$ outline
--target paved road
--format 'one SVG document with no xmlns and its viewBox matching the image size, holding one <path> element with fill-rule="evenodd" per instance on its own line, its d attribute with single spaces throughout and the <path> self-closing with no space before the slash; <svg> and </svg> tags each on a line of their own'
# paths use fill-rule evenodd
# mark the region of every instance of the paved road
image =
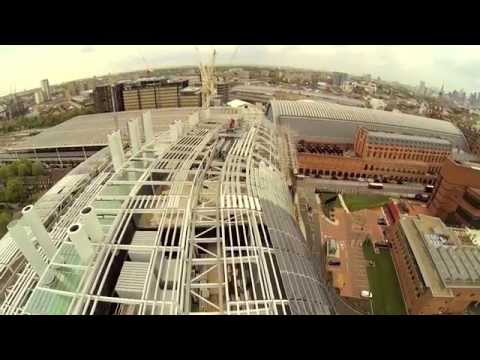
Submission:
<svg viewBox="0 0 480 360">
<path fill-rule="evenodd" d="M 424 191 L 424 186 L 420 184 L 384 184 L 384 190 L 368 189 L 368 183 L 355 181 L 336 180 L 315 178 L 304 178 L 298 182 L 303 183 L 309 187 L 315 187 L 322 189 L 339 192 L 358 193 L 383 194 L 390 194 L 407 195 L 420 193 Z"/>
</svg>

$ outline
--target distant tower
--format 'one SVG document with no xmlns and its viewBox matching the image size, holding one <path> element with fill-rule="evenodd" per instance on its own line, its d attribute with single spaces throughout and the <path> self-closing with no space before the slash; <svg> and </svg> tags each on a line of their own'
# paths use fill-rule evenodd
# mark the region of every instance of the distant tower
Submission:
<svg viewBox="0 0 480 360">
<path fill-rule="evenodd" d="M 439 97 L 443 97 L 444 95 L 444 83 L 442 83 L 442 85 L 441 89 L 439 93 Z"/>
<path fill-rule="evenodd" d="M 48 79 L 45 79 L 41 81 L 41 85 L 45 100 L 47 101 L 51 100 L 51 95 L 50 90 L 49 83 Z"/>
</svg>

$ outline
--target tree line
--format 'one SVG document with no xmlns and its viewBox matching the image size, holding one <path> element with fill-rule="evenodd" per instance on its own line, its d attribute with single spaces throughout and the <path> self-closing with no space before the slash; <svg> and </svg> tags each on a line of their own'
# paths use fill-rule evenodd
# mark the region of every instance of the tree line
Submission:
<svg viewBox="0 0 480 360">
<path fill-rule="evenodd" d="M 55 126 L 76 116 L 94 113 L 93 109 L 89 108 L 85 108 L 83 109 L 74 109 L 70 111 L 64 113 L 56 114 L 43 114 L 38 116 L 26 117 L 24 116 L 3 122 L 0 128 L 0 133 L 4 134 L 7 133 L 16 131 L 40 128 L 46 128 Z"/>
<path fill-rule="evenodd" d="M 46 170 L 40 162 L 34 162 L 24 159 L 9 164 L 1 165 L 0 168 L 0 182 L 2 186 L 0 190 L 0 203 L 2 203 L 4 208 L 0 212 L 0 236 L 3 236 L 7 231 L 6 227 L 12 219 L 12 213 L 6 205 L 11 204 L 9 205 L 19 204 L 24 205 L 28 198 L 28 193 L 23 181 L 22 178 L 29 176 L 41 176 L 46 174 Z"/>
</svg>

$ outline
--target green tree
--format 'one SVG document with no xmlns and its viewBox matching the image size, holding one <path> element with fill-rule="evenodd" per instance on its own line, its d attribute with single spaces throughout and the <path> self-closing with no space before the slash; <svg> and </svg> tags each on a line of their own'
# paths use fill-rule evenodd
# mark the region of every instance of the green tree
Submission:
<svg viewBox="0 0 480 360">
<path fill-rule="evenodd" d="M 3 236 L 7 231 L 7 227 L 8 223 L 12 220 L 12 217 L 10 213 L 5 211 L 1 211 L 0 214 L 0 236 Z"/>
<path fill-rule="evenodd" d="M 18 163 L 17 168 L 18 172 L 18 176 L 22 177 L 31 175 L 32 170 L 30 165 L 29 167 L 28 164 L 28 163 L 22 161 Z"/>
<path fill-rule="evenodd" d="M 22 201 L 26 199 L 27 194 L 24 186 L 20 180 L 16 178 L 15 178 L 7 180 L 7 185 L 5 189 L 5 195 L 6 201 L 10 202 L 11 203 L 17 203 Z"/>
<path fill-rule="evenodd" d="M 28 174 L 27 176 L 31 175 L 32 169 L 33 161 L 28 159 L 23 159 L 18 161 L 20 162 L 18 163 L 25 165 L 27 170 Z"/>
<path fill-rule="evenodd" d="M 1 167 L 0 165 L 0 179 L 5 182 L 6 182 L 8 178 L 8 174 L 7 167 L 6 165 L 2 165 Z"/>
<path fill-rule="evenodd" d="M 18 175 L 18 171 L 17 164 L 15 163 L 11 163 L 6 166 L 7 170 L 7 180 L 11 178 L 15 177 Z"/>
<path fill-rule="evenodd" d="M 39 162 L 37 161 L 32 164 L 32 170 L 31 172 L 33 176 L 40 176 L 44 174 L 45 174 L 45 170 L 43 165 Z"/>
</svg>

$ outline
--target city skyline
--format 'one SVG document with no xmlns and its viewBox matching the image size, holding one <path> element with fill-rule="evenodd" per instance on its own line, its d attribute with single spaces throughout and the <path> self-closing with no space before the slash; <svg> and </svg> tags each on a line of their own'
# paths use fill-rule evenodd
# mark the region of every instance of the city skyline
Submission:
<svg viewBox="0 0 480 360">
<path fill-rule="evenodd" d="M 356 45 L 352 46 L 336 45 L 233 45 L 198 46 L 200 57 L 196 53 L 194 45 L 144 45 L 140 46 L 122 45 L 40 45 L 32 46 L 0 46 L 0 76 L 3 80 L 0 86 L 0 97 L 12 92 L 39 87 L 42 79 L 48 78 L 51 84 L 57 84 L 78 79 L 150 68 L 196 65 L 200 58 L 206 62 L 211 49 L 217 49 L 217 64 L 230 65 L 289 66 L 314 70 L 339 71 L 359 75 L 368 73 L 389 81 L 395 81 L 415 86 L 421 81 L 425 81 L 427 87 L 439 88 L 444 82 L 446 91 L 463 89 L 468 93 L 480 90 L 480 80 L 477 76 L 477 65 L 480 61 L 480 46 L 414 46 L 398 45 L 390 46 Z"/>
</svg>

